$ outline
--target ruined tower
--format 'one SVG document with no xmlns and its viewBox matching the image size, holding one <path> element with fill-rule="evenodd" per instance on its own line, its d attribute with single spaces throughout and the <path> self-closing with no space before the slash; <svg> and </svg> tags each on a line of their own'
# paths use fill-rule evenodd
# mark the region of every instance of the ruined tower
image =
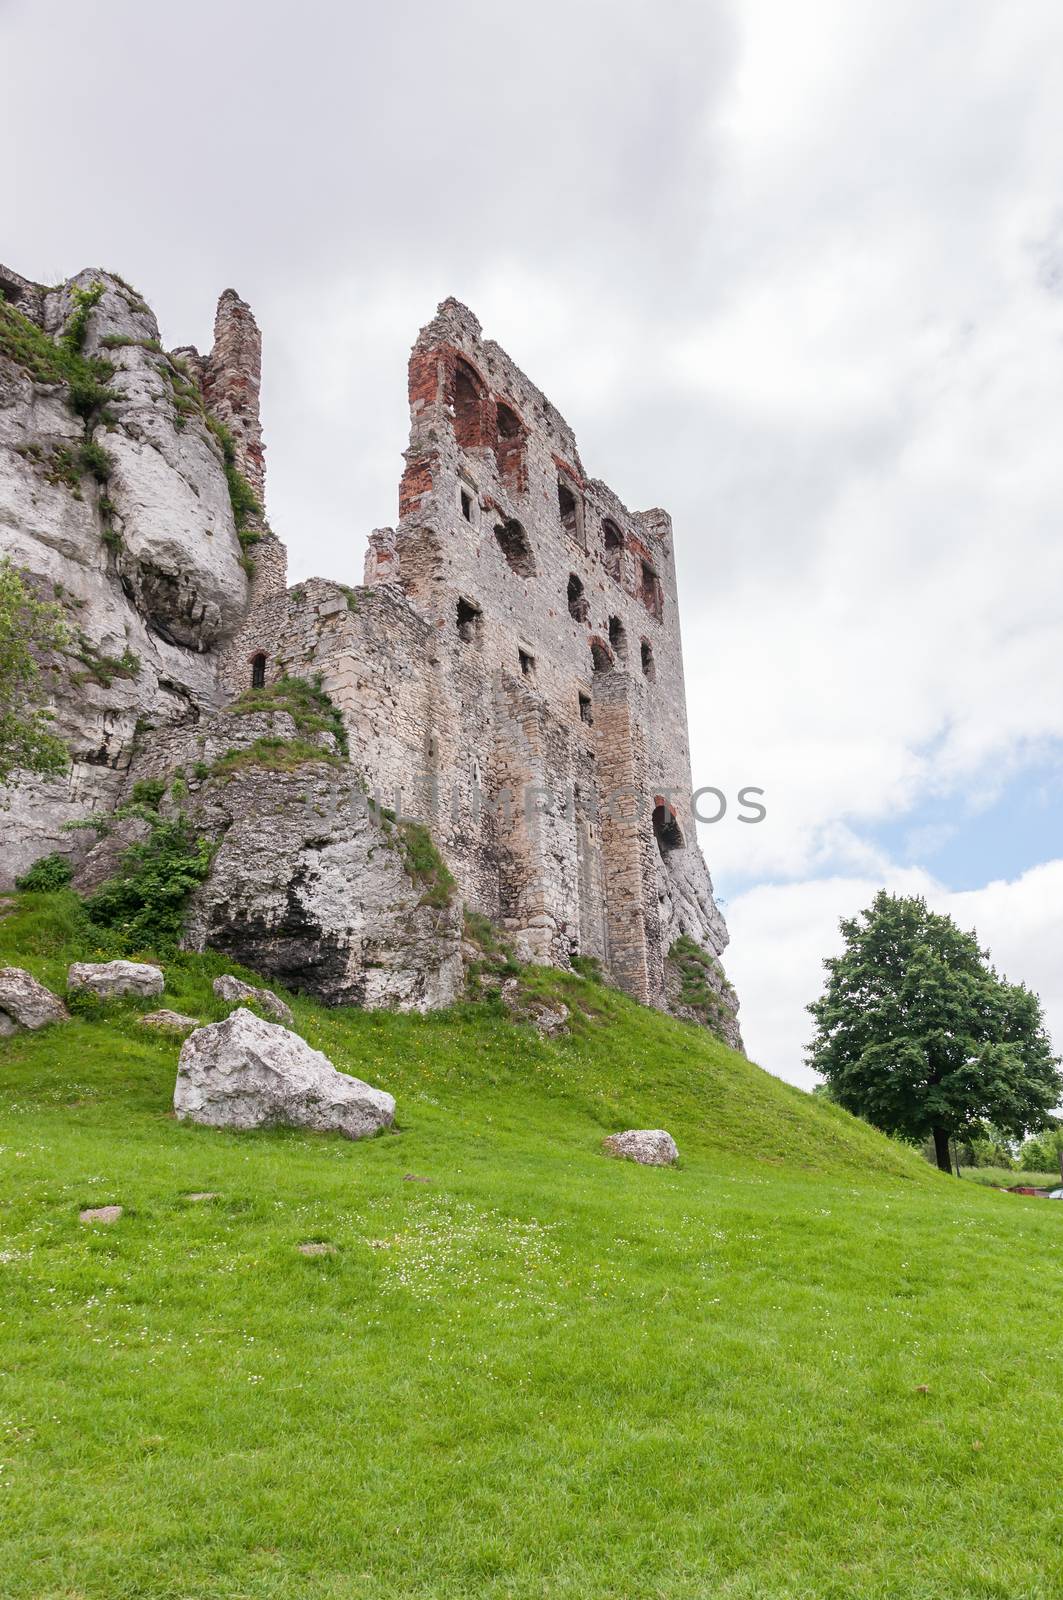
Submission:
<svg viewBox="0 0 1063 1600">
<path fill-rule="evenodd" d="M 315 669 L 345 716 L 353 759 L 381 795 L 428 822 L 468 905 L 503 925 L 525 958 L 564 965 L 577 955 L 596 957 L 630 994 L 661 1006 L 671 997 L 668 953 L 680 935 L 717 957 L 727 937 L 695 835 L 681 645 L 670 519 L 665 511 L 630 512 L 604 482 L 586 477 L 571 427 L 462 304 L 448 299 L 415 341 L 409 368 L 411 431 L 400 488 L 398 525 L 370 535 L 364 586 L 354 591 L 316 579 L 283 593 L 274 579 L 255 583 L 256 602 L 225 664 L 231 693 L 261 677 Z"/>
</svg>

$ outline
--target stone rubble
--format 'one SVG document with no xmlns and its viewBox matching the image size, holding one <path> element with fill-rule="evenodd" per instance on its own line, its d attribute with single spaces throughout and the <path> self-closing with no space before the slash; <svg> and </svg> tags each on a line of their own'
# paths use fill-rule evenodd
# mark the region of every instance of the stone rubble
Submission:
<svg viewBox="0 0 1063 1600">
<path fill-rule="evenodd" d="M 164 1008 L 157 1011 L 146 1014 L 139 1019 L 140 1025 L 164 1031 L 187 1032 L 200 1026 L 201 1020 Z"/>
</svg>

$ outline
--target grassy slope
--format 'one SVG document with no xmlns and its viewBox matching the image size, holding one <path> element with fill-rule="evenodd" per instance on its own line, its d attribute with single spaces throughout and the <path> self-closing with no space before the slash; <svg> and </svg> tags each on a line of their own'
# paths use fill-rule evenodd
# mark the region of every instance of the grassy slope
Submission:
<svg viewBox="0 0 1063 1600">
<path fill-rule="evenodd" d="M 299 1030 L 338 1063 L 397 1094 L 402 1134 L 361 1144 L 281 1132 L 238 1136 L 178 1125 L 169 1114 L 177 1046 L 140 1028 L 130 1005 L 0 1046 L 0 1593 L 11 1600 L 423 1600 L 429 1596 L 905 1600 L 1048 1600 L 1063 1591 L 1051 1420 L 1062 1397 L 1056 1331 L 1063 1208 L 950 1182 L 850 1118 L 765 1076 L 697 1030 L 656 1016 L 595 985 L 540 972 L 533 980 L 582 1008 L 573 1038 L 548 1045 L 483 1005 L 428 1019 L 330 1012 L 295 998 Z M 84 947 L 60 897 L 29 897 L 0 924 L 0 964 L 18 962 L 55 984 Z M 599 1155 L 601 1134 L 622 1125 L 668 1126 L 681 1145 L 681 1170 L 640 1169 Z M 224 1014 L 209 993 L 217 958 L 169 961 L 166 1003 L 206 1019 Z M 115 1201 L 127 1212 L 111 1229 L 79 1227 L 78 1208 Z M 297 1244 L 330 1240 L 337 1255 L 308 1260 Z M 206 1188 L 221 1198 L 192 1205 L 183 1196 Z"/>
</svg>

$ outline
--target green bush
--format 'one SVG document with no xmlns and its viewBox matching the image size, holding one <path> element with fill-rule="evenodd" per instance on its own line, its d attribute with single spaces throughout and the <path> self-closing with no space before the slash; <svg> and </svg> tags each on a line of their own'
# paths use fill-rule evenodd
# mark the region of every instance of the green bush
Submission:
<svg viewBox="0 0 1063 1600">
<path fill-rule="evenodd" d="M 68 860 L 56 851 L 38 859 L 20 876 L 15 879 L 15 887 L 20 890 L 35 892 L 53 892 L 66 887 L 72 879 L 73 870 Z"/>
<path fill-rule="evenodd" d="M 132 845 L 123 855 L 117 874 L 85 902 L 92 922 L 116 933 L 127 951 L 151 949 L 163 953 L 177 948 L 183 929 L 185 906 L 193 890 L 208 877 L 214 848 L 209 839 L 195 836 L 186 816 L 163 817 L 142 802 L 136 802 L 136 814 L 149 822 L 151 833 L 146 841 Z"/>
<path fill-rule="evenodd" d="M 87 331 L 88 318 L 92 310 L 98 303 L 104 293 L 104 284 L 97 280 L 87 290 L 76 286 L 72 291 L 74 309 L 58 341 L 61 348 L 69 355 L 79 355 L 83 348 Z"/>
<path fill-rule="evenodd" d="M 346 758 L 349 754 L 347 734 L 341 713 L 323 688 L 321 678 L 318 674 L 312 682 L 299 677 L 285 676 L 260 688 L 247 690 L 227 708 L 227 713 L 237 716 L 277 711 L 285 712 L 292 717 L 298 734 L 307 740 L 315 733 L 328 732 L 334 737 L 340 754 Z M 325 759 L 325 752 L 319 752 L 318 759 Z"/>
</svg>

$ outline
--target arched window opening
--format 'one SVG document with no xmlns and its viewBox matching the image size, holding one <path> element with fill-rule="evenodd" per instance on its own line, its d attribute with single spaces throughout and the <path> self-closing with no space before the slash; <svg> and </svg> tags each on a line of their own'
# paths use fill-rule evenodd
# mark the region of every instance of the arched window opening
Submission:
<svg viewBox="0 0 1063 1600">
<path fill-rule="evenodd" d="M 585 622 L 589 616 L 589 604 L 586 598 L 583 583 L 576 574 L 570 574 L 567 589 L 567 599 L 569 614 L 574 620 Z"/>
<path fill-rule="evenodd" d="M 661 856 L 665 858 L 674 850 L 683 847 L 683 837 L 673 810 L 662 802 L 658 802 L 655 806 L 652 815 L 652 822 L 655 839 Z"/>
<path fill-rule="evenodd" d="M 583 512 L 582 503 L 571 485 L 563 476 L 559 476 L 557 488 L 560 520 L 563 528 L 575 542 L 584 548 Z"/>
<path fill-rule="evenodd" d="M 252 674 L 251 679 L 251 687 L 255 689 L 264 687 L 266 678 L 266 653 L 259 652 L 253 657 L 251 663 Z"/>
<path fill-rule="evenodd" d="M 517 520 L 511 519 L 495 528 L 495 537 L 510 569 L 515 573 L 523 577 L 534 577 L 537 571 L 534 555 L 525 530 Z"/>
<path fill-rule="evenodd" d="M 648 610 L 657 620 L 661 619 L 663 612 L 663 590 L 658 575 L 649 563 L 643 560 L 640 567 L 640 580 L 639 597 Z"/>
<path fill-rule="evenodd" d="M 458 597 L 456 611 L 457 632 L 462 642 L 479 645 L 482 639 L 482 613 L 479 607 L 463 598 Z"/>
<path fill-rule="evenodd" d="M 627 653 L 626 634 L 622 621 L 617 616 L 610 616 L 608 626 L 609 643 L 616 656 L 622 660 L 626 658 Z"/>
<path fill-rule="evenodd" d="M 624 545 L 623 536 L 615 523 L 607 517 L 602 524 L 604 547 L 604 564 L 607 572 L 616 581 L 621 581 L 622 573 L 622 556 Z"/>
<path fill-rule="evenodd" d="M 499 475 L 505 485 L 513 492 L 523 492 L 526 487 L 525 442 L 525 433 L 522 423 L 514 411 L 502 401 L 496 404 L 496 425 L 495 452 Z"/>
<path fill-rule="evenodd" d="M 464 448 L 476 448 L 483 443 L 483 389 L 477 374 L 466 362 L 459 360 L 455 367 L 453 390 L 453 404 L 455 436 L 458 444 Z"/>
<path fill-rule="evenodd" d="M 594 673 L 601 673 L 611 671 L 614 664 L 612 653 L 602 640 L 595 638 L 591 642 L 592 665 Z"/>
</svg>

